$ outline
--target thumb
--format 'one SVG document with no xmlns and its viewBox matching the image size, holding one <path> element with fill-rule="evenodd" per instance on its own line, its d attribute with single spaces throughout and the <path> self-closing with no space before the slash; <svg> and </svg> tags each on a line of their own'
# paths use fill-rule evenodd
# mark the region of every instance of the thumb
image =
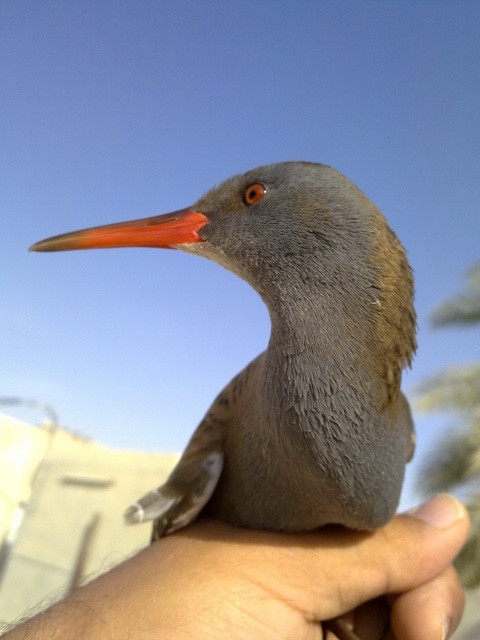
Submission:
<svg viewBox="0 0 480 640">
<path fill-rule="evenodd" d="M 445 571 L 459 551 L 467 536 L 469 521 L 465 507 L 451 495 L 439 494 L 421 506 L 405 514 L 398 515 L 384 527 L 368 535 L 356 533 L 343 535 L 341 544 L 330 541 L 332 545 L 330 557 L 324 553 L 317 575 L 330 575 L 329 588 L 321 587 L 321 594 L 317 592 L 316 602 L 321 605 L 320 617 L 339 616 L 339 606 L 342 613 L 351 610 L 364 602 L 386 594 L 396 594 L 409 591 L 428 582 Z M 329 540 L 323 540 L 324 552 L 329 548 Z M 343 553 L 338 553 L 340 545 Z"/>
</svg>

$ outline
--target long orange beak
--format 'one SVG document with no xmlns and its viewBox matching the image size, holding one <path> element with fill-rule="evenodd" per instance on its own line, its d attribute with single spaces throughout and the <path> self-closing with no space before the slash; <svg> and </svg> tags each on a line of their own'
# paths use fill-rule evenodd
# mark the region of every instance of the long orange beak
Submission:
<svg viewBox="0 0 480 640">
<path fill-rule="evenodd" d="M 131 221 L 95 227 L 56 236 L 38 242 L 30 247 L 31 251 L 47 252 L 87 249 L 124 247 L 140 247 L 175 248 L 171 245 L 201 242 L 201 237 L 196 232 L 209 221 L 205 215 L 191 209 L 184 209 L 178 211 L 158 216 Z"/>
</svg>

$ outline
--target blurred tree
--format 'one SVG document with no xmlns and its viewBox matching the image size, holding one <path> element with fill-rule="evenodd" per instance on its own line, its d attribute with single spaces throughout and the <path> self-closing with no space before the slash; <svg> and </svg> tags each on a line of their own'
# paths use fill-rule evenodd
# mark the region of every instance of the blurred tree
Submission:
<svg viewBox="0 0 480 640">
<path fill-rule="evenodd" d="M 417 407 L 428 412 L 444 411 L 453 412 L 464 428 L 461 430 L 455 429 L 448 435 L 440 452 L 436 451 L 426 461 L 420 475 L 421 489 L 426 493 L 448 490 L 458 494 L 466 501 L 472 521 L 471 532 L 466 544 L 456 561 L 456 565 L 465 586 L 473 588 L 480 585 L 480 493 L 479 489 L 480 477 L 480 364 L 475 363 L 467 366 L 451 367 L 428 380 L 419 388 Z M 480 264 L 469 271 L 466 291 L 452 300 L 444 303 L 435 310 L 432 316 L 432 326 L 441 327 L 455 325 L 470 326 L 480 322 Z"/>
<path fill-rule="evenodd" d="M 466 325 L 471 325 L 480 321 L 480 264 L 472 268 L 468 273 L 467 288 L 465 292 L 451 301 L 448 301 L 439 306 L 434 312 L 432 316 L 432 325 L 439 327 L 455 324 Z"/>
</svg>

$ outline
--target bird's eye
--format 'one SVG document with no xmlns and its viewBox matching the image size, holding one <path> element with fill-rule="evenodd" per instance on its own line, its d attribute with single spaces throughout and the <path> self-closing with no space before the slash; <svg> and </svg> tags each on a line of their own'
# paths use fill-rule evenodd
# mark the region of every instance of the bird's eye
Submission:
<svg viewBox="0 0 480 640">
<path fill-rule="evenodd" d="M 248 206 L 255 204 L 263 198 L 266 192 L 266 189 L 264 185 L 260 183 L 254 183 L 246 188 L 244 195 L 244 203 Z"/>
</svg>

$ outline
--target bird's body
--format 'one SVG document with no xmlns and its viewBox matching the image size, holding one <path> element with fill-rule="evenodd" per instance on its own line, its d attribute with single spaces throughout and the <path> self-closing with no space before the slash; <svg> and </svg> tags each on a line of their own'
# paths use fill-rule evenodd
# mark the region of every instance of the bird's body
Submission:
<svg viewBox="0 0 480 640">
<path fill-rule="evenodd" d="M 227 386 L 212 405 L 165 484 L 145 496 L 126 511 L 128 521 L 154 520 L 154 538 L 188 525 L 202 510 L 236 525 L 282 531 L 302 531 L 333 523 L 364 530 L 380 527 L 392 517 L 398 504 L 405 467 L 413 452 L 413 426 L 407 401 L 400 391 L 401 369 L 409 364 L 415 348 L 415 320 L 411 272 L 402 247 L 376 207 L 347 179 L 325 165 L 297 162 L 268 165 L 229 179 L 197 201 L 190 210 L 142 221 L 132 230 L 133 222 L 64 235 L 35 245 L 39 251 L 129 245 L 174 247 L 212 259 L 242 277 L 256 289 L 269 309 L 272 327 L 268 348 Z M 171 234 L 152 241 L 154 231 Z M 119 232 L 119 239 L 109 242 Z"/>
<path fill-rule="evenodd" d="M 350 394 L 315 376 L 305 379 L 300 389 L 293 385 L 288 389 L 290 366 L 284 371 L 278 370 L 278 378 L 267 371 L 269 358 L 262 356 L 236 378 L 212 407 L 207 418 L 198 429 L 217 428 L 224 457 L 222 472 L 215 490 L 205 507 L 208 513 L 237 525 L 281 531 L 307 531 L 333 522 L 357 529 L 373 529 L 386 523 L 393 515 L 398 503 L 405 465 L 411 450 L 411 423 L 407 405 L 403 399 L 395 420 L 372 409 L 368 419 L 362 421 L 355 413 L 337 411 L 351 400 Z M 274 406 L 268 399 L 275 389 L 285 391 L 284 401 Z M 329 414 L 311 408 L 325 403 L 325 392 L 330 402 L 336 409 Z M 304 360 L 292 358 L 291 366 L 304 365 Z"/>
</svg>

